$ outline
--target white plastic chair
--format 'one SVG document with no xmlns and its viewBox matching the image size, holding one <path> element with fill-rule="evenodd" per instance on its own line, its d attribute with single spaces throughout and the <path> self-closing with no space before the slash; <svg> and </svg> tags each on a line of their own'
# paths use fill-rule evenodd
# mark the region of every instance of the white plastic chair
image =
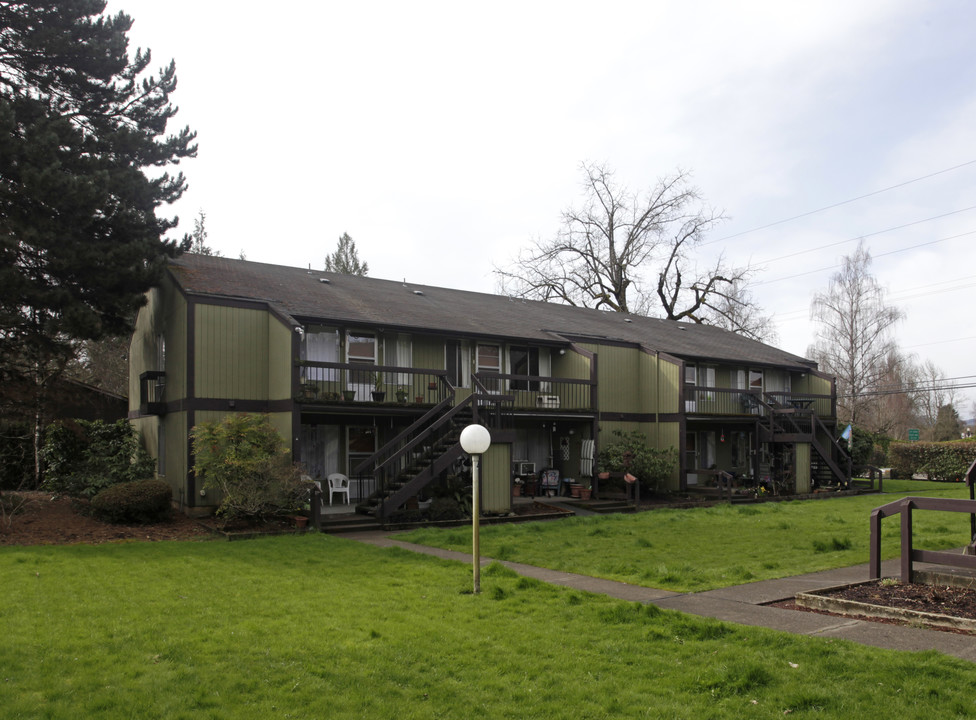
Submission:
<svg viewBox="0 0 976 720">
<path fill-rule="evenodd" d="M 329 504 L 332 505 L 333 495 L 335 493 L 345 494 L 346 498 L 346 504 L 350 504 L 350 490 L 348 477 L 341 473 L 333 473 L 328 475 L 329 497 Z"/>
</svg>

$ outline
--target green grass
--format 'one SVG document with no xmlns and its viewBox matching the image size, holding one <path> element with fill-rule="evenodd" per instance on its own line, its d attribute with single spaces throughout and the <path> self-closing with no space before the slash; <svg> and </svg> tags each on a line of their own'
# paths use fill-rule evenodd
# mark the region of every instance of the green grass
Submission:
<svg viewBox="0 0 976 720">
<path fill-rule="evenodd" d="M 868 562 L 870 510 L 906 494 L 969 498 L 965 485 L 906 481 L 886 481 L 886 494 L 744 505 L 719 504 L 708 508 L 655 510 L 636 514 L 580 517 L 552 522 L 486 526 L 479 532 L 482 556 L 621 581 L 642 586 L 686 592 L 697 591 Z M 914 546 L 934 550 L 963 546 L 969 541 L 969 519 L 966 514 L 923 512 L 913 514 Z M 471 532 L 466 528 L 450 529 L 421 529 L 399 536 L 399 540 L 470 552 Z M 897 517 L 883 522 L 882 553 L 885 558 L 898 556 L 900 532 Z"/>
<path fill-rule="evenodd" d="M 548 585 L 521 577 L 497 564 L 483 570 L 481 595 L 471 595 L 469 566 L 321 535 L 307 535 L 233 543 L 145 543 L 0 549 L 0 629 L 0 716 L 7 718 L 382 718 L 683 718 L 866 717 L 931 718 L 972 718 L 976 665 L 933 653 L 903 653 L 722 623 Z"/>
</svg>

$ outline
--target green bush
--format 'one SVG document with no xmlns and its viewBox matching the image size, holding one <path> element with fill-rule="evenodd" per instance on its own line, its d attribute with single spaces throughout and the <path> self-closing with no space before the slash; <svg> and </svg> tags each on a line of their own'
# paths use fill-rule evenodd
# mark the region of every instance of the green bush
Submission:
<svg viewBox="0 0 976 720">
<path fill-rule="evenodd" d="M 628 472 L 635 476 L 641 483 L 653 492 L 657 492 L 670 478 L 677 464 L 677 454 L 673 447 L 661 450 L 648 447 L 645 435 L 639 431 L 623 432 L 619 430 L 613 430 L 613 438 L 599 453 L 599 466 L 602 471 L 615 472 Z"/>
<path fill-rule="evenodd" d="M 34 465 L 32 432 L 30 426 L 22 423 L 11 423 L 0 426 L 0 490 L 9 489 L 13 490 L 33 488 L 34 478 Z"/>
<path fill-rule="evenodd" d="M 118 483 L 129 482 L 155 475 L 155 461 L 142 446 L 140 436 L 126 419 L 114 422 L 77 420 L 57 422 L 48 427 L 42 452 L 45 468 L 44 488 L 56 494 L 91 498 L 104 489 Z"/>
<path fill-rule="evenodd" d="M 890 455 L 894 470 L 899 477 L 908 478 L 915 474 L 924 474 L 930 479 L 946 481 L 957 481 L 963 479 L 969 467 L 976 458 L 976 442 L 951 441 L 926 443 L 922 442 L 891 444 Z"/>
<path fill-rule="evenodd" d="M 428 510 L 429 519 L 433 521 L 447 521 L 460 520 L 466 517 L 462 508 L 454 498 L 450 497 L 438 497 L 433 499 Z"/>
<path fill-rule="evenodd" d="M 306 484 L 302 482 L 300 468 L 292 463 L 283 439 L 265 415 L 236 414 L 227 416 L 220 422 L 198 424 L 191 433 L 195 458 L 194 471 L 197 477 L 203 480 L 203 489 L 220 491 L 222 499 L 216 513 L 228 520 L 260 521 L 285 512 L 294 512 L 301 508 L 307 492 Z"/>
<path fill-rule="evenodd" d="M 113 523 L 151 523 L 163 520 L 170 517 L 172 492 L 170 487 L 165 481 L 157 479 L 148 479 L 131 482 L 119 483 L 100 491 L 91 501 L 91 508 L 95 517 Z"/>
</svg>

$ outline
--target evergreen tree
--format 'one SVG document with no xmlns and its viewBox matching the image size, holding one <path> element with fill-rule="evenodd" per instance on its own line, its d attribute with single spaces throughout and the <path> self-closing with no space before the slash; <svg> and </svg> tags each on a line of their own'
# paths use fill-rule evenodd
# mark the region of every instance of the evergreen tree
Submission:
<svg viewBox="0 0 976 720">
<path fill-rule="evenodd" d="M 953 405 L 949 404 L 938 408 L 937 419 L 933 432 L 933 441 L 941 441 L 958 440 L 961 436 L 961 422 L 958 414 Z"/>
<path fill-rule="evenodd" d="M 207 245 L 207 241 L 208 233 L 205 226 L 206 216 L 205 212 L 201 209 L 194 221 L 194 228 L 191 234 L 191 241 L 190 252 L 203 255 L 220 257 L 221 253 Z"/>
<path fill-rule="evenodd" d="M 339 239 L 338 247 L 333 254 L 325 258 L 325 270 L 330 272 L 366 276 L 368 272 L 368 264 L 364 262 L 360 263 L 354 240 L 345 232 Z"/>
<path fill-rule="evenodd" d="M 104 0 L 32 0 L 28 2 L 0 2 L 0 400 L 31 401 L 33 419 L 40 424 L 45 386 L 59 375 L 72 358 L 79 341 L 126 334 L 147 289 L 159 278 L 163 258 L 188 247 L 189 237 L 179 242 L 163 237 L 178 224 L 176 219 L 157 218 L 155 210 L 178 199 L 187 187 L 182 173 L 171 175 L 164 169 L 196 154 L 195 134 L 187 128 L 169 135 L 165 128 L 177 111 L 169 99 L 176 86 L 175 64 L 171 63 L 156 75 L 146 74 L 152 55 L 141 50 L 129 57 L 127 34 L 133 21 L 123 13 L 103 17 Z"/>
</svg>

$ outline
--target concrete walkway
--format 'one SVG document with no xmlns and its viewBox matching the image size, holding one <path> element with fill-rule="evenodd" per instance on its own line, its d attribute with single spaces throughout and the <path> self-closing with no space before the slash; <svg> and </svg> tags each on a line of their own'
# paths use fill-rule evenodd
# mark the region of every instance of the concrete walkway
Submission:
<svg viewBox="0 0 976 720">
<path fill-rule="evenodd" d="M 522 575 L 553 584 L 630 601 L 652 604 L 660 607 L 745 625 L 758 626 L 799 634 L 848 640 L 871 646 L 909 651 L 934 650 L 976 663 L 976 637 L 948 632 L 915 628 L 771 607 L 763 604 L 793 598 L 796 593 L 867 580 L 869 576 L 867 564 L 857 566 L 694 593 L 677 593 L 505 561 L 497 561 Z M 352 534 L 345 536 L 381 547 L 397 547 L 450 560 L 470 563 L 472 555 L 398 541 L 395 533 L 377 532 Z M 882 564 L 882 576 L 897 576 L 899 572 L 898 559 Z M 481 557 L 482 566 L 495 561 Z"/>
</svg>

